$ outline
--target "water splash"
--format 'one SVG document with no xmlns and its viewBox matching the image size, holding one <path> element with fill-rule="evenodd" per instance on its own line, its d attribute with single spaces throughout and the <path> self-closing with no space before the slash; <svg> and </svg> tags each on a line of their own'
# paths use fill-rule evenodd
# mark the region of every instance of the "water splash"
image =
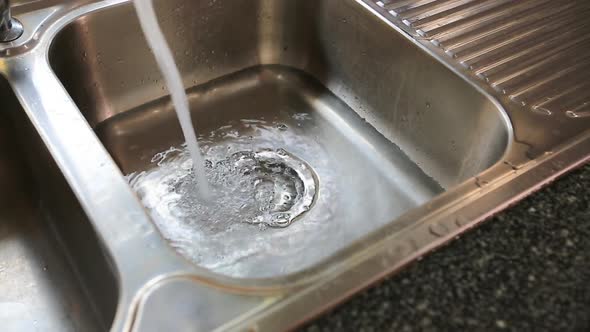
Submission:
<svg viewBox="0 0 590 332">
<path fill-rule="evenodd" d="M 140 190 L 140 196 L 145 197 L 149 190 L 165 197 L 165 214 L 181 218 L 192 224 L 196 219 L 202 222 L 223 220 L 232 223 L 244 222 L 275 227 L 287 227 L 298 217 L 310 209 L 314 201 L 317 185 L 315 176 L 309 166 L 284 150 L 264 149 L 256 152 L 247 150 L 234 153 L 226 158 L 213 162 L 209 159 L 205 163 L 206 175 L 209 179 L 211 200 L 207 201 L 199 200 L 195 192 L 196 179 L 192 170 L 190 160 L 185 158 L 186 150 L 173 147 L 155 155 L 152 161 L 159 166 L 151 171 L 131 174 L 129 180 L 133 188 L 144 188 L 148 190 Z"/>
<path fill-rule="evenodd" d="M 195 177 L 192 171 L 192 162 L 186 145 L 172 147 L 153 156 L 150 169 L 126 175 L 130 184 L 148 210 L 159 229 L 170 244 L 184 256 L 196 264 L 219 272 L 237 276 L 260 276 L 298 270 L 308 258 L 300 255 L 309 244 L 325 234 L 322 230 L 335 226 L 329 220 L 333 219 L 338 167 L 326 158 L 326 151 L 311 138 L 298 134 L 292 125 L 286 132 L 279 123 L 256 119 L 244 119 L 219 128 L 199 137 L 203 155 L 206 159 L 205 170 L 209 181 L 211 199 L 207 202 L 198 199 L 194 189 Z M 299 121 L 309 121 L 307 115 L 298 115 Z M 289 213 L 289 217 L 281 219 L 283 213 Z M 289 257 L 288 263 L 279 257 Z M 284 228 L 273 228 L 285 226 L 293 222 L 291 226 Z"/>
</svg>

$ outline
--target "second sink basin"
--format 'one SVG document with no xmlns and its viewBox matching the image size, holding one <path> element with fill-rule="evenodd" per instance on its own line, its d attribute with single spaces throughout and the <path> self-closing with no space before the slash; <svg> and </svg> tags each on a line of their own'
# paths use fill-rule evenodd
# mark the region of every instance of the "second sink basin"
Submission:
<svg viewBox="0 0 590 332">
<path fill-rule="evenodd" d="M 0 77 L 0 98 L 3 107 L 0 116 L 0 317 L 3 331 L 99 331 L 107 329 L 113 323 L 119 295 L 117 275 L 95 232 L 60 171 L 46 151 L 40 137 L 31 125 L 10 86 L 4 78 Z"/>
<path fill-rule="evenodd" d="M 309 268 L 441 193 L 482 172 L 501 159 L 510 142 L 511 130 L 507 117 L 495 103 L 379 19 L 358 0 L 257 1 L 253 0 L 183 1 L 155 1 L 160 20 L 188 90 L 193 119 L 205 156 L 213 163 L 236 152 L 283 149 L 311 167 L 318 184 L 314 205 L 286 229 L 266 228 L 243 222 L 227 224 L 226 220 L 195 220 L 174 214 L 168 201 L 163 204 L 152 187 L 133 185 L 164 236 L 186 258 L 213 271 L 236 277 L 277 277 Z M 124 4 L 79 17 L 60 32 L 51 46 L 50 59 L 53 69 L 124 174 L 132 180 L 139 174 L 150 174 L 161 167 L 162 152 L 182 148 L 183 139 L 159 71 L 142 34 L 132 5 Z"/>
</svg>

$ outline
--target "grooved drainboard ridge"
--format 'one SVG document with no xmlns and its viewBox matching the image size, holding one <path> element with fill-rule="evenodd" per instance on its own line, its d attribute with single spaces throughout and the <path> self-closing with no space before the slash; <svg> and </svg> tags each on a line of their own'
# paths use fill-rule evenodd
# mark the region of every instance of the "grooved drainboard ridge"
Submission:
<svg viewBox="0 0 590 332">
<path fill-rule="evenodd" d="M 590 1 L 583 0 L 368 0 L 385 9 L 397 23 L 405 25 L 443 51 L 453 60 L 457 62 L 499 92 L 509 97 L 513 102 L 537 112 L 548 114 L 561 113 L 571 117 L 590 117 Z"/>
</svg>

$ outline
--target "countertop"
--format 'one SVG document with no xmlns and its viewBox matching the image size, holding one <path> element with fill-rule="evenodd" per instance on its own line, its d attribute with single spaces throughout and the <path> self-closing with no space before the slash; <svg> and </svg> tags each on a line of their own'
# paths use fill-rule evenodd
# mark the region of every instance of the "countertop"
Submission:
<svg viewBox="0 0 590 332">
<path fill-rule="evenodd" d="M 590 164 L 570 173 L 442 248 L 426 256 L 422 260 L 412 264 L 403 271 L 360 294 L 303 328 L 306 331 L 477 331 L 485 330 L 518 331 L 590 331 Z"/>
</svg>

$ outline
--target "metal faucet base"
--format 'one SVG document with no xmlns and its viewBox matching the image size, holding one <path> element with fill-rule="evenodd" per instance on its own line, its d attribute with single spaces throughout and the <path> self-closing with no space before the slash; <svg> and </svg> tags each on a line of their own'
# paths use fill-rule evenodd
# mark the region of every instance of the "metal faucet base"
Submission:
<svg viewBox="0 0 590 332">
<path fill-rule="evenodd" d="M 10 24 L 10 28 L 6 30 L 2 31 L 0 31 L 0 42 L 11 42 L 17 39 L 23 34 L 24 30 L 23 26 L 21 22 L 14 18 L 12 18 Z"/>
</svg>

